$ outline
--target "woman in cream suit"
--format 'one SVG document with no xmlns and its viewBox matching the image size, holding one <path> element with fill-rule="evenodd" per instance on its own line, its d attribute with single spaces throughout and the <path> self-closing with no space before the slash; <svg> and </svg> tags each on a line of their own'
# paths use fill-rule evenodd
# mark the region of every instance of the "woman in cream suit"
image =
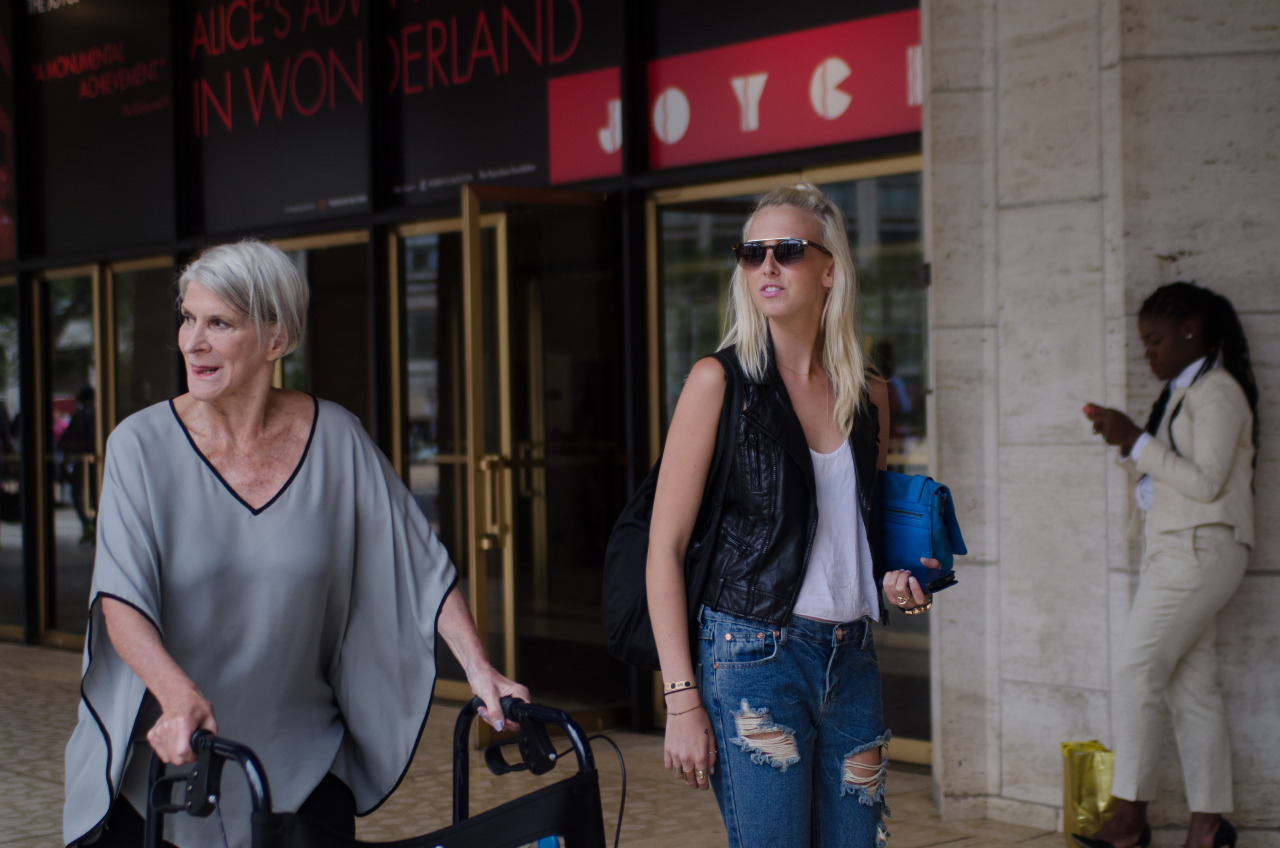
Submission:
<svg viewBox="0 0 1280 848">
<path fill-rule="evenodd" d="M 1240 585 L 1253 543 L 1253 477 L 1258 429 L 1256 415 L 1258 394 L 1243 330 L 1228 299 L 1190 283 L 1179 282 L 1160 287 L 1142 306 L 1137 323 L 1151 371 L 1166 384 L 1144 429 L 1119 411 L 1087 404 L 1084 412 L 1108 444 L 1116 445 L 1139 479 L 1134 494 L 1144 514 L 1144 553 L 1141 575 L 1112 683 L 1116 759 L 1112 793 L 1116 800 L 1116 814 L 1092 837 L 1073 837 L 1085 848 L 1130 848 L 1151 843 L 1145 808 L 1155 794 L 1162 741 L 1150 714 L 1164 698 L 1170 707 L 1191 815 L 1186 848 L 1235 848 L 1236 830 L 1222 815 L 1232 810 L 1232 774 L 1227 726 L 1216 674 L 1215 618 Z"/>
</svg>

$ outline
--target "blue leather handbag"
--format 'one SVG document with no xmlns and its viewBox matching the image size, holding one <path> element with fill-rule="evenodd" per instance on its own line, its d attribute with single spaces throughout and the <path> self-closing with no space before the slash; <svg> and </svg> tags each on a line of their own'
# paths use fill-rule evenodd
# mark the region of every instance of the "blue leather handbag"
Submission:
<svg viewBox="0 0 1280 848">
<path fill-rule="evenodd" d="M 879 483 L 886 564 L 889 570 L 909 570 L 927 592 L 935 592 L 955 583 L 954 556 L 967 554 L 949 489 L 928 476 L 879 471 Z M 929 569 L 919 563 L 922 557 L 938 559 L 942 569 Z"/>
</svg>

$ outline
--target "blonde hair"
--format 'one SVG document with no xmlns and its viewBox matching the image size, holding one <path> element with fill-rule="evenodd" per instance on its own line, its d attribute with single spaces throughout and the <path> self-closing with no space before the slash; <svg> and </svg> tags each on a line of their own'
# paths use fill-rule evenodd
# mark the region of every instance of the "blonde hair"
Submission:
<svg viewBox="0 0 1280 848">
<path fill-rule="evenodd" d="M 830 376 L 835 389 L 834 417 L 846 439 L 851 433 L 867 385 L 863 353 L 856 329 L 857 284 L 843 216 L 837 204 L 811 184 L 800 183 L 775 189 L 762 196 L 743 228 L 743 241 L 747 238 L 756 214 L 768 207 L 788 206 L 809 214 L 822 226 L 822 245 L 830 252 L 834 262 L 833 281 L 823 307 L 820 332 L 821 364 Z M 746 273 L 736 264 L 731 279 L 726 331 L 719 347 L 734 346 L 745 373 L 753 381 L 762 381 L 770 355 L 768 322 L 753 303 Z"/>
<path fill-rule="evenodd" d="M 246 239 L 239 242 L 218 245 L 206 249 L 184 269 L 179 279 L 177 305 L 180 310 L 190 282 L 198 282 L 253 321 L 261 347 L 267 326 L 274 323 L 285 338 L 284 356 L 297 349 L 303 337 L 309 300 L 309 288 L 293 261 L 278 248 L 255 239 Z"/>
</svg>

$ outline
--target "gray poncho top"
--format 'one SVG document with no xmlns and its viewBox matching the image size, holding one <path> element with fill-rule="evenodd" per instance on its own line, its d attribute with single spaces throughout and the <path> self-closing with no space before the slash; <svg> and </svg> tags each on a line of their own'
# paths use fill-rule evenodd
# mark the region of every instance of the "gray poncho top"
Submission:
<svg viewBox="0 0 1280 848">
<path fill-rule="evenodd" d="M 129 603 L 158 628 L 166 649 L 213 705 L 220 735 L 249 745 L 263 760 L 277 810 L 295 811 L 330 770 L 352 788 L 361 815 L 375 809 L 401 781 L 427 713 L 435 679 L 435 624 L 443 601 L 457 572 L 412 496 L 354 416 L 336 404 L 317 400 L 309 443 L 292 477 L 267 505 L 253 510 L 232 491 L 198 450 L 170 403 L 157 404 L 124 420 L 109 437 L 98 518 L 98 538 L 77 726 L 67 747 L 64 840 L 70 845 L 98 829 L 121 790 L 139 812 L 145 811 L 145 772 L 151 749 L 129 742 L 143 737 L 156 715 L 139 716 L 146 688 L 111 647 L 101 609 L 103 596 Z M 224 776 L 223 825 L 231 845 L 249 844 L 249 800 L 237 771 L 229 765 Z M 222 844 L 216 820 L 170 815 L 165 837 L 183 847 Z"/>
</svg>

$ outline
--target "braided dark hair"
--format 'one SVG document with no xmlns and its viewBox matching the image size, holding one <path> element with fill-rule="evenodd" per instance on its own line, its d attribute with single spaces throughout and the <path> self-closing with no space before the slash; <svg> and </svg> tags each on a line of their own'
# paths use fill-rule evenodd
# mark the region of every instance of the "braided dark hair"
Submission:
<svg viewBox="0 0 1280 848">
<path fill-rule="evenodd" d="M 1258 401 L 1259 392 L 1252 368 L 1248 345 L 1236 311 L 1227 298 L 1209 289 L 1187 282 L 1178 281 L 1160 287 L 1145 300 L 1139 312 L 1140 318 L 1169 319 L 1180 322 L 1197 316 L 1201 319 L 1207 356 L 1205 365 L 1196 378 L 1200 377 L 1220 359 L 1223 367 L 1230 373 L 1243 390 L 1253 413 L 1252 437 L 1256 455 L 1259 439 Z"/>
</svg>

